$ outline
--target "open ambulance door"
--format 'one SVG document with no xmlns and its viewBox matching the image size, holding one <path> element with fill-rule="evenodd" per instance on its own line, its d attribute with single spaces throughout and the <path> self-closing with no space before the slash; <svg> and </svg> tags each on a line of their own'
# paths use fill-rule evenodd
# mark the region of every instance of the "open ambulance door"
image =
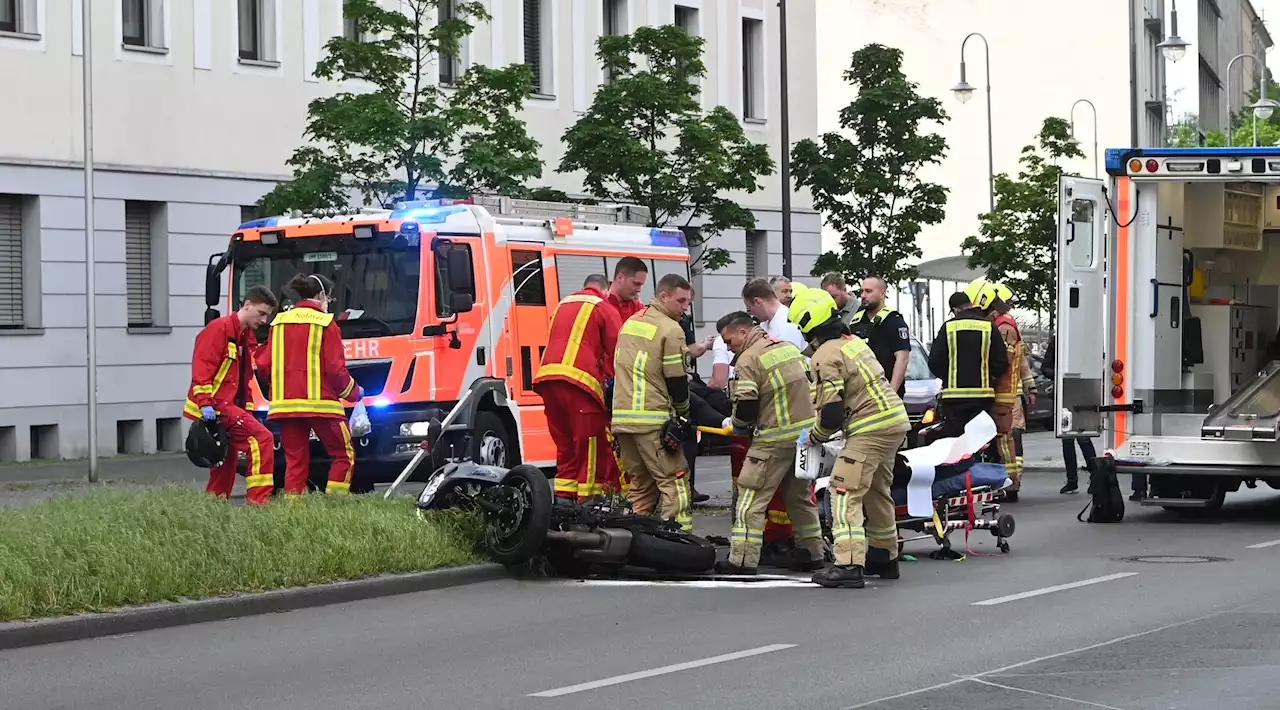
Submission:
<svg viewBox="0 0 1280 710">
<path fill-rule="evenodd" d="M 1107 334 L 1106 299 L 1107 248 L 1106 227 L 1110 224 L 1101 180 L 1063 174 L 1059 179 L 1056 338 L 1057 356 L 1054 379 L 1055 405 L 1055 432 L 1058 437 L 1101 436 L 1103 427 L 1103 416 L 1099 409 L 1104 403 Z"/>
</svg>

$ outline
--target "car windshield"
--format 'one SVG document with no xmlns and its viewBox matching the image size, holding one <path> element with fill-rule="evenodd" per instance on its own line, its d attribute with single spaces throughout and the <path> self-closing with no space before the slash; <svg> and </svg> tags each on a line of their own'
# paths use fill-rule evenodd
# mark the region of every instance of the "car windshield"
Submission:
<svg viewBox="0 0 1280 710">
<path fill-rule="evenodd" d="M 911 353 L 908 362 L 906 377 L 907 380 L 931 380 L 935 378 L 929 368 L 927 355 L 922 345 L 916 341 L 912 341 Z"/>
<path fill-rule="evenodd" d="M 362 338 L 401 335 L 413 332 L 417 311 L 420 277 L 420 251 L 417 245 L 386 235 L 360 240 L 347 235 L 283 240 L 281 244 L 245 243 L 237 249 L 235 289 L 238 304 L 251 286 L 266 285 L 280 298 L 282 310 L 292 307 L 294 298 L 283 287 L 298 273 L 323 275 L 334 283 L 329 311 L 335 314 L 344 338 Z"/>
</svg>

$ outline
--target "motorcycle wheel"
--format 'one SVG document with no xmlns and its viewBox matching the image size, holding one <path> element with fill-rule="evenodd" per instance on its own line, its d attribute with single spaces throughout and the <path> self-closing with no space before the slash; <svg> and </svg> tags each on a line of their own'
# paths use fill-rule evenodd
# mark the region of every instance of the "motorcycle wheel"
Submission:
<svg viewBox="0 0 1280 710">
<path fill-rule="evenodd" d="M 664 570 L 693 573 L 700 573 L 709 570 L 715 565 L 716 549 L 712 544 L 702 537 L 676 530 L 634 530 L 632 541 L 628 554 L 628 563 L 636 566 Z"/>
<path fill-rule="evenodd" d="M 550 486 L 540 470 L 530 465 L 520 465 L 511 469 L 499 487 L 505 505 L 502 511 L 490 515 L 485 538 L 486 551 L 496 561 L 503 564 L 521 564 L 533 558 L 540 550 L 549 530 L 553 502 Z"/>
</svg>

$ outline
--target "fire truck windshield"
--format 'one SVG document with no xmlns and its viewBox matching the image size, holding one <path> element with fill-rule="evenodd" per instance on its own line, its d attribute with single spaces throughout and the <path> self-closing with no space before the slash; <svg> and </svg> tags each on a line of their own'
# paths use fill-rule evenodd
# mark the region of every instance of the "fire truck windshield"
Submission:
<svg viewBox="0 0 1280 710">
<path fill-rule="evenodd" d="M 329 311 L 335 315 L 344 339 L 404 335 L 413 332 L 418 304 L 421 253 L 417 244 L 410 245 L 402 238 L 382 235 L 369 239 L 356 239 L 350 235 L 337 236 L 290 239 L 272 245 L 250 242 L 238 244 L 235 253 L 234 292 L 239 304 L 248 288 L 257 285 L 267 285 L 281 300 L 281 307 L 287 309 L 293 305 L 295 295 L 285 292 L 284 286 L 298 273 L 323 275 L 334 282 Z"/>
</svg>

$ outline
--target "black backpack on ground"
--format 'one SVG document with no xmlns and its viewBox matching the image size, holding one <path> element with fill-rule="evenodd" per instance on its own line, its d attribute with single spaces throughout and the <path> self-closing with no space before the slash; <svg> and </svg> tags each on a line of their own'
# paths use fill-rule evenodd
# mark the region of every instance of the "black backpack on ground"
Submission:
<svg viewBox="0 0 1280 710">
<path fill-rule="evenodd" d="M 1088 465 L 1090 476 L 1088 491 L 1092 499 L 1077 516 L 1077 520 L 1084 521 L 1084 513 L 1088 511 L 1087 523 L 1117 523 L 1123 520 L 1125 509 L 1125 501 L 1119 485 L 1114 458 L 1108 456 L 1101 456 L 1089 460 Z"/>
</svg>

